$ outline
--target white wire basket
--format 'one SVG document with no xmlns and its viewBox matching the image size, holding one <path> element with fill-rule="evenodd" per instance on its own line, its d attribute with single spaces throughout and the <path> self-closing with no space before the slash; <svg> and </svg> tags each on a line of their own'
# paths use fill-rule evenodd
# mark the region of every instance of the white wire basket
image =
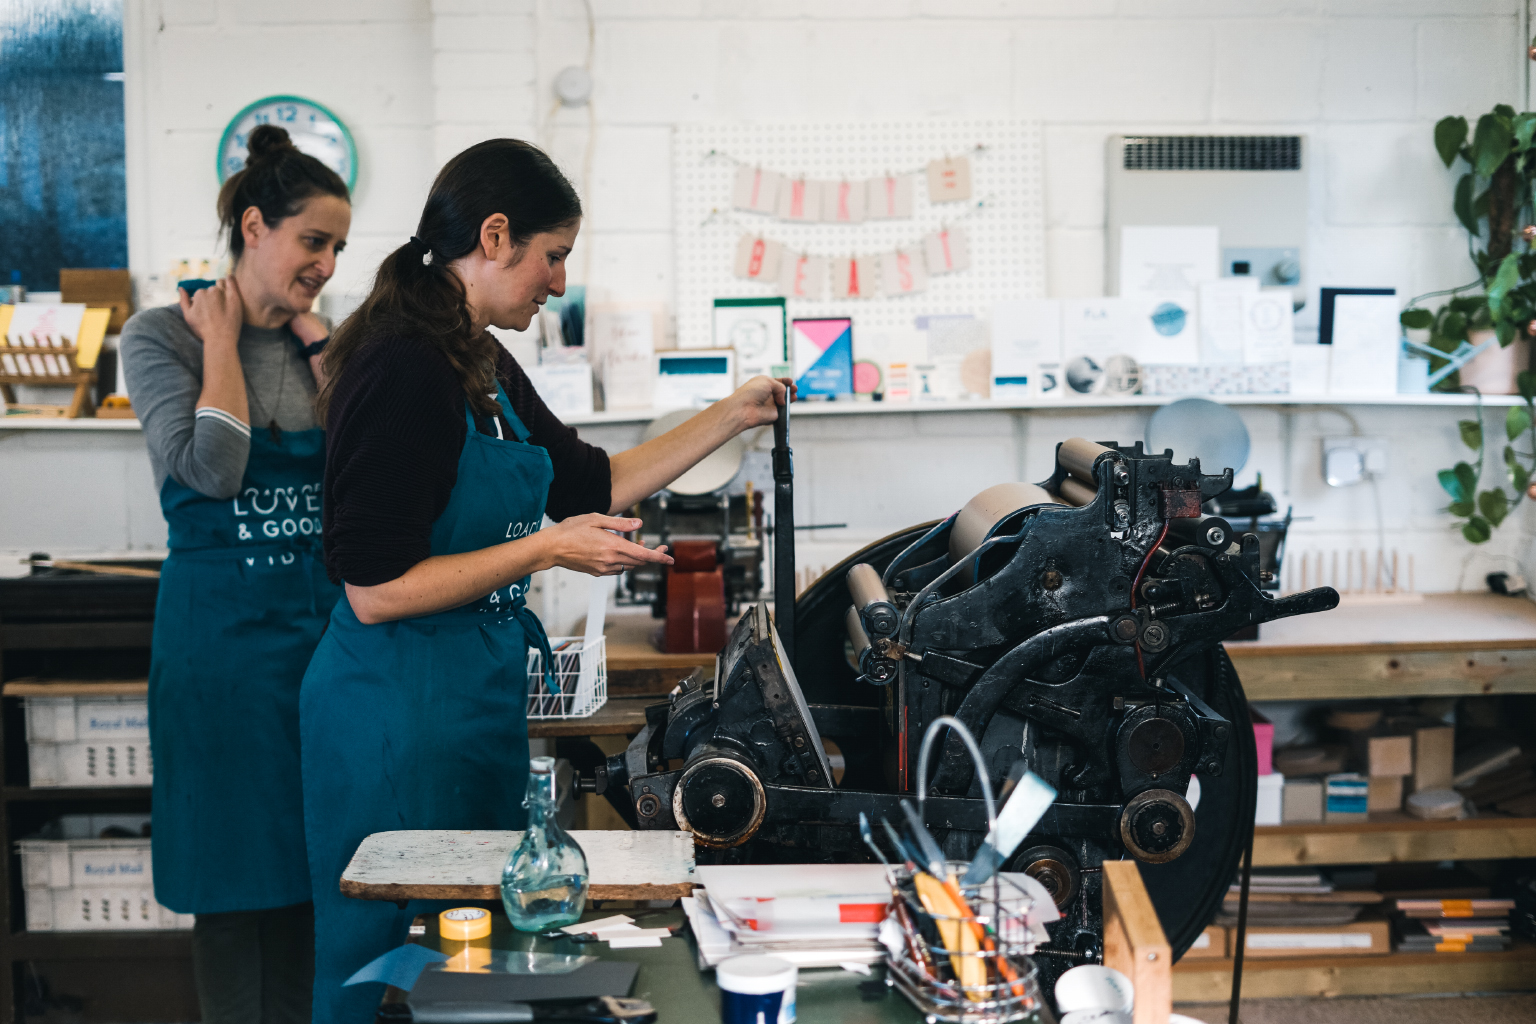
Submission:
<svg viewBox="0 0 1536 1024">
<path fill-rule="evenodd" d="M 527 657 L 527 675 L 529 688 L 527 717 L 531 720 L 574 719 L 589 717 L 603 707 L 607 699 L 606 658 L 605 638 L 600 635 L 589 640 L 579 636 L 549 638 L 553 661 L 547 676 L 542 654 L 538 648 L 530 648 Z"/>
</svg>

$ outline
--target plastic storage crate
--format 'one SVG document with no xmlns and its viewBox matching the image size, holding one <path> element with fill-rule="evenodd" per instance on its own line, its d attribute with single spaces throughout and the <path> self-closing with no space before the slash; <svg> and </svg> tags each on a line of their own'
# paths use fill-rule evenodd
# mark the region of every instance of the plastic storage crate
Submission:
<svg viewBox="0 0 1536 1024">
<path fill-rule="evenodd" d="M 589 640 L 583 637 L 549 637 L 553 660 L 550 673 L 545 675 L 542 652 L 531 647 L 527 656 L 527 675 L 529 683 L 528 719 L 571 719 L 588 717 L 600 709 L 607 701 L 606 658 L 605 638 L 599 635 Z"/>
<path fill-rule="evenodd" d="M 152 758 L 149 741 L 147 698 L 136 696 L 23 697 L 31 786 L 39 788 L 86 786 L 148 786 L 152 779 Z"/>
<path fill-rule="evenodd" d="M 154 898 L 150 839 L 23 839 L 16 844 L 21 859 L 27 931 L 155 930 L 191 928 L 195 917 L 176 913 L 158 904 Z"/>
</svg>

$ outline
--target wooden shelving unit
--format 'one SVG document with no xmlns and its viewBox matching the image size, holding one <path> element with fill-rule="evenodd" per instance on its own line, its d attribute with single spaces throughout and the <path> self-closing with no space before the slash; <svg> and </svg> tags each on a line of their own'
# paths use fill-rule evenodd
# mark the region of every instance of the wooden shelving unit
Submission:
<svg viewBox="0 0 1536 1024">
<path fill-rule="evenodd" d="M 28 1004 L 53 1017 L 79 999 L 82 1005 L 68 1012 L 71 1018 L 89 1024 L 197 1019 L 199 1011 L 191 971 L 191 935 L 190 931 L 25 932 L 19 864 L 13 843 L 55 817 L 69 813 L 149 813 L 151 801 L 150 787 L 32 788 L 28 783 L 20 697 L 33 695 L 132 694 L 148 692 L 146 678 L 112 679 L 72 680 L 66 666 L 73 663 L 108 664 L 137 663 L 141 672 L 147 668 L 152 622 L 129 617 L 79 622 L 0 622 L 0 700 L 0 841 L 6 846 L 0 859 L 0 1024 L 21 1020 Z M 27 664 L 43 661 L 58 666 L 47 673 L 61 679 L 18 679 Z M 45 979 L 47 992 L 37 990 L 36 978 Z"/>
<path fill-rule="evenodd" d="M 1319 824 L 1264 826 L 1255 829 L 1254 866 L 1260 868 L 1320 865 L 1403 863 L 1536 857 L 1536 818 L 1489 817 L 1462 821 L 1422 821 L 1397 812 L 1376 814 L 1370 822 L 1346 824 Z"/>
</svg>

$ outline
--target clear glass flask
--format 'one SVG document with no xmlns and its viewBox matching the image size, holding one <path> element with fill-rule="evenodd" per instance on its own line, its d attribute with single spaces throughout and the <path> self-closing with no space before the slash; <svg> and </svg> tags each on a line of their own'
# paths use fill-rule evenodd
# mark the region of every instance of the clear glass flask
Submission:
<svg viewBox="0 0 1536 1024">
<path fill-rule="evenodd" d="M 586 857 L 579 845 L 556 822 L 556 780 L 553 757 L 532 758 L 525 805 L 528 810 L 528 828 L 503 868 L 501 887 L 503 903 L 512 926 L 521 931 L 540 932 L 576 922 L 584 911 L 589 885 L 589 873 Z"/>
</svg>

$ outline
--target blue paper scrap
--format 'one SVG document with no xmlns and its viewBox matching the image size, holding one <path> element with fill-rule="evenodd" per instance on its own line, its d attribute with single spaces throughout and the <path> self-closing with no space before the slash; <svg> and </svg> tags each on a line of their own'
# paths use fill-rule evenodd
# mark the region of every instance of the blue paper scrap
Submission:
<svg viewBox="0 0 1536 1024">
<path fill-rule="evenodd" d="M 375 982 L 381 982 L 408 991 L 414 986 L 422 970 L 429 964 L 447 961 L 450 956 L 416 944 L 407 944 L 390 951 L 367 964 L 344 982 L 344 986 Z"/>
</svg>

